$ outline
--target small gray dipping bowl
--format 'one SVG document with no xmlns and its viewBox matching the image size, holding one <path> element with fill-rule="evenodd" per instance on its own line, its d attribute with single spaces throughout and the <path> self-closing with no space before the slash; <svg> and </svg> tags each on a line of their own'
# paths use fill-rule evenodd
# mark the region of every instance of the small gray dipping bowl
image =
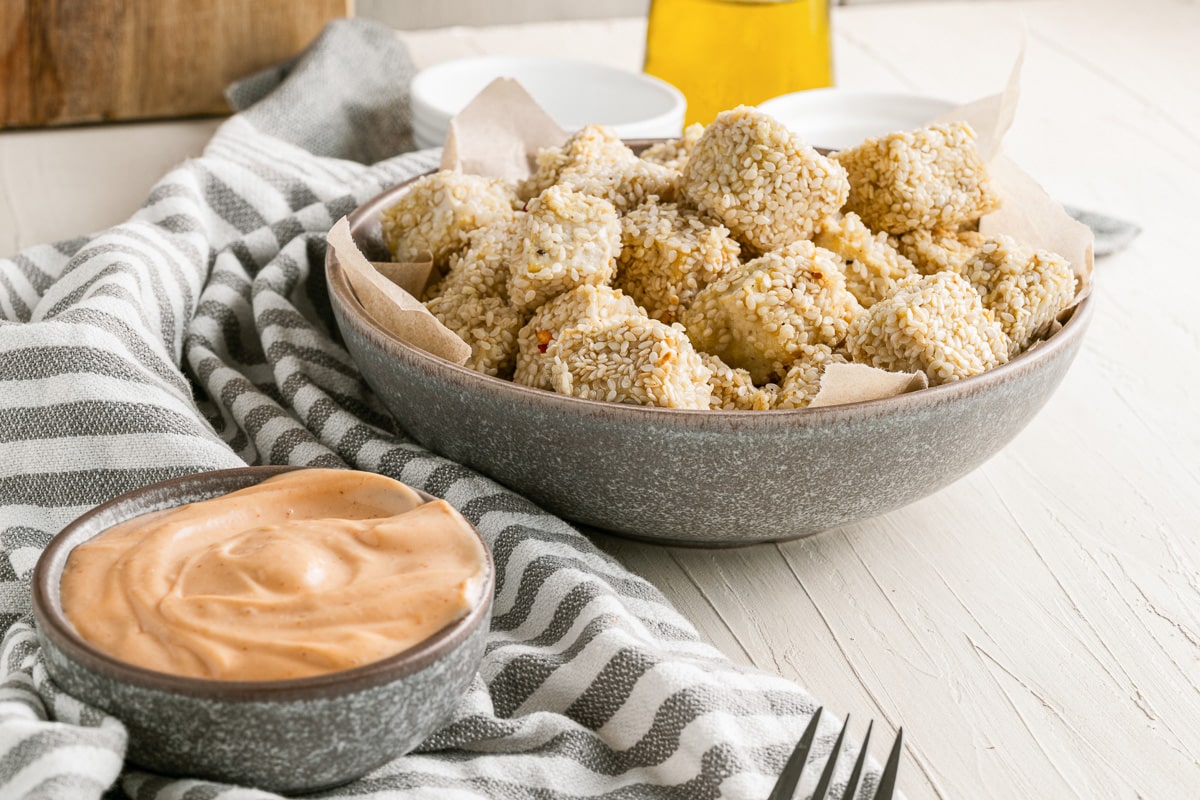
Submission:
<svg viewBox="0 0 1200 800">
<path fill-rule="evenodd" d="M 82 639 L 61 610 L 60 580 L 69 555 L 75 547 L 116 524 L 143 514 L 232 492 L 299 467 L 250 467 L 204 473 L 164 481 L 127 493 L 101 505 L 72 522 L 51 541 L 38 562 L 33 577 L 33 607 L 48 672 L 62 690 L 120 719 L 129 731 L 128 761 L 151 772 L 247 785 L 278 792 L 309 792 L 346 783 L 411 750 L 445 722 L 477 673 L 489 627 L 496 571 L 487 544 L 487 574 L 482 603 L 463 618 L 405 652 L 361 667 L 303 679 L 254 682 L 217 681 L 176 676 L 133 666 L 100 652 Z"/>
<path fill-rule="evenodd" d="M 691 411 L 603 403 L 564 396 L 487 376 L 431 355 L 395 337 L 366 313 L 330 249 L 325 262 L 331 305 L 345 344 L 367 381 L 401 425 L 418 442 L 437 453 L 482 472 L 561 517 L 621 535 L 676 545 L 731 546 L 801 537 L 890 511 L 929 495 L 971 471 L 1002 448 L 1033 418 L 1061 381 L 1079 349 L 1094 301 L 1085 297 L 1054 336 L 1005 365 L 975 377 L 892 398 L 829 407 L 764 411 Z M 390 260 L 380 234 L 379 215 L 406 191 L 410 180 L 376 196 L 349 215 L 350 229 L 362 252 L 373 261 Z M 628 142 L 636 151 L 648 145 L 645 140 Z"/>
</svg>

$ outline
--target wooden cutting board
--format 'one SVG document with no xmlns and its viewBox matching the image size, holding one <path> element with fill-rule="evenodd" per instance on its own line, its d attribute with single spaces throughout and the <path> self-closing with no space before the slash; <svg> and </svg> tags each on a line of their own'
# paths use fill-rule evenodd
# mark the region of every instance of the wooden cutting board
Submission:
<svg viewBox="0 0 1200 800">
<path fill-rule="evenodd" d="M 294 55 L 311 41 L 329 19 L 350 14 L 353 0 L 0 0 L 0 128 L 229 113 L 222 91 L 231 81 Z"/>
</svg>

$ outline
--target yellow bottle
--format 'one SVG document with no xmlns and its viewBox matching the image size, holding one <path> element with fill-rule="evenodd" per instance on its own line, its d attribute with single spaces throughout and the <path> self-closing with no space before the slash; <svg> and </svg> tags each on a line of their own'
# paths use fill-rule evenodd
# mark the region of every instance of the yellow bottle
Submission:
<svg viewBox="0 0 1200 800">
<path fill-rule="evenodd" d="M 687 122 L 709 124 L 718 112 L 743 104 L 752 105 L 789 92 L 832 85 L 832 71 L 828 0 L 652 0 L 648 26 L 645 71 L 678 87 L 688 99 Z"/>
</svg>

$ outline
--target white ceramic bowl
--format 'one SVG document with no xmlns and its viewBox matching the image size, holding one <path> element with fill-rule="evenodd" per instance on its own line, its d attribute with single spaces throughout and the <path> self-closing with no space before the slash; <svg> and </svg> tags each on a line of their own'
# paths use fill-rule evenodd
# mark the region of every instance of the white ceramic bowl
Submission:
<svg viewBox="0 0 1200 800">
<path fill-rule="evenodd" d="M 920 127 L 955 108 L 957 104 L 941 99 L 910 94 L 886 93 L 830 88 L 804 91 L 778 96 L 757 105 L 758 109 L 778 119 L 812 145 L 837 150 L 857 145 L 867 138 Z"/>
<path fill-rule="evenodd" d="M 584 61 L 534 56 L 489 56 L 449 61 L 424 69 L 414 79 L 411 89 L 414 136 L 418 148 L 441 146 L 450 120 L 496 77 L 512 77 L 519 81 L 560 126 L 571 133 L 591 123 L 610 125 L 622 138 L 673 137 L 681 134 L 687 102 L 678 89 L 659 79 L 645 74 Z"/>
</svg>

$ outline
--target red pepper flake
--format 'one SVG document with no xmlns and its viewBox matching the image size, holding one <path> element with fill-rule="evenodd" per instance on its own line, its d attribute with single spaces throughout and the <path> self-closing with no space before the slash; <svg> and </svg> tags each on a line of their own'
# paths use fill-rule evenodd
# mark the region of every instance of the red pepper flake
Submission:
<svg viewBox="0 0 1200 800">
<path fill-rule="evenodd" d="M 536 334 L 538 344 L 537 346 L 540 353 L 545 353 L 552 338 L 551 332 L 547 330 L 539 330 Z"/>
</svg>

